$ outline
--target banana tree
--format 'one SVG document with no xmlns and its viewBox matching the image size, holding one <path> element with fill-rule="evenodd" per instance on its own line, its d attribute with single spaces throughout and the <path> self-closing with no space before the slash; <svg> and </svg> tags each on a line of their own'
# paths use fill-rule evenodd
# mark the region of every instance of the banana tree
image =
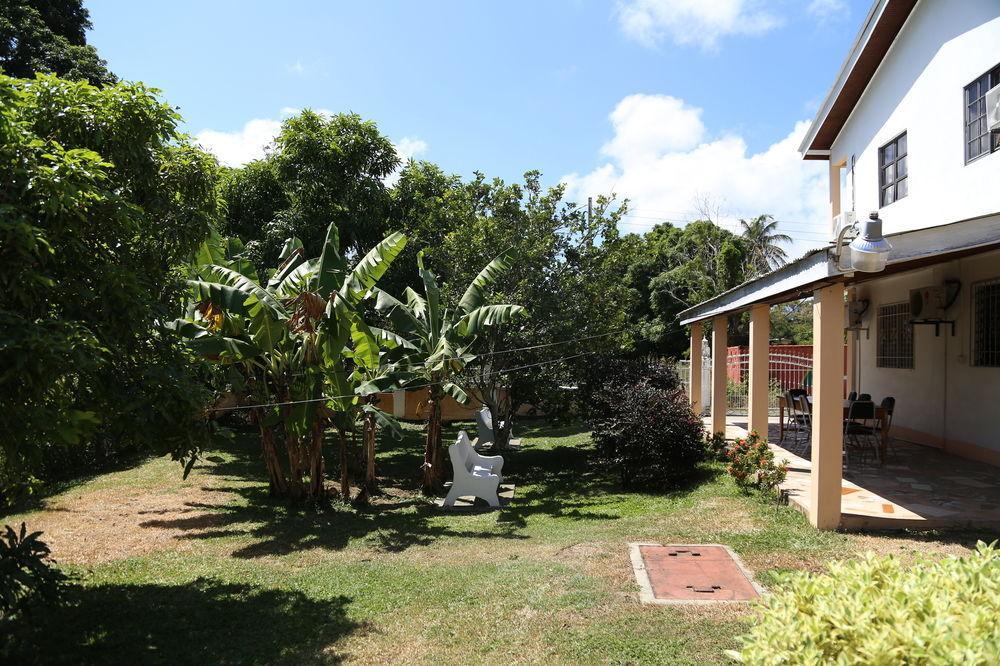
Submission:
<svg viewBox="0 0 1000 666">
<path fill-rule="evenodd" d="M 257 405 L 251 409 L 251 420 L 258 425 L 272 494 L 300 498 L 322 499 L 326 493 L 322 445 L 327 424 L 336 426 L 341 450 L 341 497 L 348 499 L 350 490 L 345 439 L 355 401 L 349 347 L 352 323 L 359 319 L 358 308 L 404 246 L 407 238 L 398 232 L 390 235 L 375 247 L 350 270 L 340 255 L 337 226 L 330 224 L 321 257 L 307 261 L 300 242 L 290 238 L 282 252 L 282 263 L 264 287 L 246 262 L 239 265 L 206 264 L 195 268 L 195 277 L 187 282 L 191 290 L 191 305 L 187 319 L 174 322 L 174 328 L 188 339 L 188 345 L 208 359 L 235 367 L 246 381 L 250 399 Z M 274 442 L 282 442 L 287 456 L 287 472 L 282 466 Z"/>
<path fill-rule="evenodd" d="M 437 494 L 442 488 L 444 477 L 443 450 L 441 444 L 441 400 L 447 394 L 464 404 L 470 399 L 452 378 L 476 357 L 472 351 L 478 335 L 487 328 L 506 323 L 526 314 L 523 306 L 511 304 L 486 304 L 486 288 L 510 268 L 510 258 L 503 253 L 483 268 L 468 286 L 456 307 L 448 309 L 441 302 L 441 292 L 434 274 L 424 266 L 423 251 L 417 257 L 418 271 L 424 287 L 424 296 L 409 287 L 404 291 L 405 302 L 377 289 L 376 309 L 386 315 L 397 336 L 410 341 L 414 349 L 404 356 L 404 362 L 419 377 L 418 383 L 426 386 L 428 422 L 424 454 L 422 487 L 425 494 Z"/>
</svg>

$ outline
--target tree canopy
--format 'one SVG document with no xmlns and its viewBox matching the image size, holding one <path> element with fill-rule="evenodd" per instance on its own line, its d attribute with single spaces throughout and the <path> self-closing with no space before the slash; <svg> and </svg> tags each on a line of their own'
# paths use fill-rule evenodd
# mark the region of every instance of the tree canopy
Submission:
<svg viewBox="0 0 1000 666">
<path fill-rule="evenodd" d="M 107 68 L 106 62 L 99 57 L 94 47 L 86 43 L 86 32 L 91 26 L 88 12 L 80 0 L 0 0 L 0 67 L 6 75 L 21 78 L 33 78 L 36 73 L 51 73 L 70 80 L 83 80 L 97 86 L 115 83 L 117 79 Z"/>
</svg>

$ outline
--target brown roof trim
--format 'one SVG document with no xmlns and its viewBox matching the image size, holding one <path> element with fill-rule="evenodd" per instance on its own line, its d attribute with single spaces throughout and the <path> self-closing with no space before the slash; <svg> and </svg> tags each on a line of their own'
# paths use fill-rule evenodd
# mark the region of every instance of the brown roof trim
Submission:
<svg viewBox="0 0 1000 666">
<path fill-rule="evenodd" d="M 918 0 L 888 0 L 869 37 L 826 115 L 822 118 L 821 123 L 808 147 L 809 151 L 818 151 L 829 150 L 873 77 L 902 27 L 910 15 Z M 804 159 L 828 159 L 818 155 L 804 156 Z"/>
</svg>

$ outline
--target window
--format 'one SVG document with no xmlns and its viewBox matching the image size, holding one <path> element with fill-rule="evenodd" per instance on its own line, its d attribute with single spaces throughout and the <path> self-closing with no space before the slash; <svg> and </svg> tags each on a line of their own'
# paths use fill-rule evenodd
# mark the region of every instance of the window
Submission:
<svg viewBox="0 0 1000 666">
<path fill-rule="evenodd" d="M 965 106 L 965 161 L 968 163 L 984 155 L 1000 149 L 1000 132 L 990 132 L 987 125 L 985 96 L 988 90 L 1000 84 L 1000 65 L 965 86 L 964 102 Z"/>
<path fill-rule="evenodd" d="M 973 366 L 992 367 L 1000 367 L 1000 278 L 978 283 L 973 285 L 972 298 L 972 362 Z"/>
<path fill-rule="evenodd" d="M 877 322 L 877 350 L 876 367 L 910 369 L 914 368 L 913 353 L 913 330 L 910 321 L 911 317 L 909 303 L 898 303 L 879 306 Z"/>
<path fill-rule="evenodd" d="M 897 200 L 905 197 L 908 191 L 907 148 L 907 136 L 905 132 L 879 149 L 879 163 L 880 207 L 890 204 Z"/>
</svg>

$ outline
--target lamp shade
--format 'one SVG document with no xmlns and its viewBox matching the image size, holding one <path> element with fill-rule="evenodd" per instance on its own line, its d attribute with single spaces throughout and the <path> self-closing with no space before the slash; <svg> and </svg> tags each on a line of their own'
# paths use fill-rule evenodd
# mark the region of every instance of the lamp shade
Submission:
<svg viewBox="0 0 1000 666">
<path fill-rule="evenodd" d="M 891 248 L 890 244 L 882 234 L 882 221 L 874 214 L 870 219 L 862 223 L 861 233 L 850 243 L 852 269 L 859 272 L 879 272 L 885 269 Z"/>
</svg>

